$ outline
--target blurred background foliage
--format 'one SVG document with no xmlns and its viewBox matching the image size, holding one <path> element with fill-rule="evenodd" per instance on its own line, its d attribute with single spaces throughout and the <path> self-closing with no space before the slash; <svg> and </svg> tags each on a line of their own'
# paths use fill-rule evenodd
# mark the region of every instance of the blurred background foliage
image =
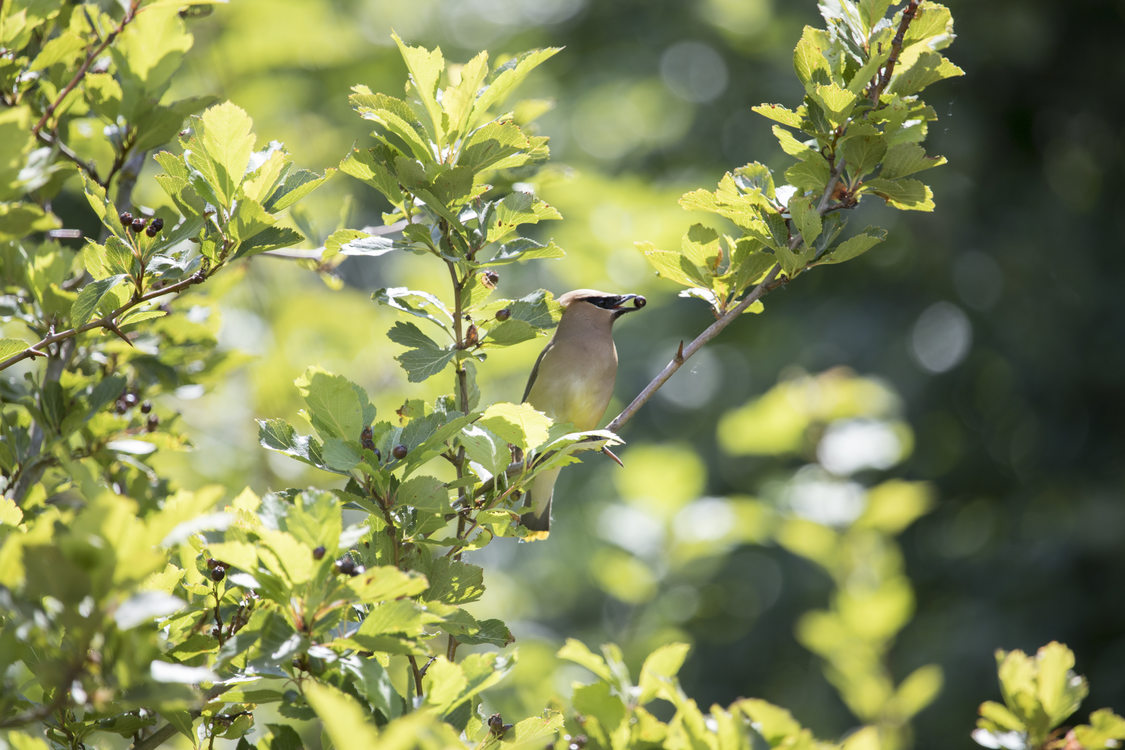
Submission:
<svg viewBox="0 0 1125 750">
<path fill-rule="evenodd" d="M 544 545 L 493 544 L 482 558 L 490 584 L 481 611 L 501 611 L 520 642 L 521 663 L 497 705 L 522 715 L 536 711 L 580 673 L 558 668 L 554 653 L 565 637 L 619 642 L 632 661 L 672 638 L 695 644 L 681 679 L 701 705 L 755 695 L 785 706 L 820 736 L 838 736 L 856 721 L 821 672 L 831 650 L 815 628 L 846 603 L 828 600 L 852 570 L 833 556 L 874 513 L 899 540 L 881 534 L 881 548 L 853 549 L 899 593 L 889 609 L 863 610 L 900 636 L 873 655 L 895 685 L 926 663 L 942 666 L 945 687 L 915 721 L 917 747 L 937 746 L 971 731 L 977 703 L 996 694 L 993 649 L 1032 649 L 1054 638 L 1070 644 L 1091 684 L 1090 706 L 1125 706 L 1125 579 L 1121 385 L 1125 364 L 1125 313 L 1118 304 L 1125 223 L 1110 177 L 1122 167 L 1120 125 L 1107 104 L 1125 83 L 1117 36 L 1125 5 L 1087 0 L 950 0 L 958 37 L 950 56 L 968 73 L 929 92 L 940 117 L 929 148 L 951 162 L 929 175 L 938 205 L 936 214 L 900 214 L 864 204 L 890 232 L 889 241 L 859 260 L 770 294 L 763 317 L 748 317 L 691 361 L 623 431 L 625 469 L 594 459 L 562 474 L 555 533 Z M 563 260 L 504 269 L 500 292 L 507 296 L 585 286 L 647 295 L 650 306 L 618 327 L 619 398 L 627 400 L 710 318 L 704 304 L 680 298 L 651 274 L 633 242 L 672 246 L 694 219 L 675 205 L 678 195 L 750 160 L 778 161 L 768 122 L 749 111 L 757 102 L 797 103 L 790 53 L 804 23 L 817 23 L 815 3 L 756 0 L 668 2 L 566 0 L 308 0 L 298 3 L 238 0 L 189 25 L 197 41 L 173 95 L 214 94 L 246 108 L 262 138 L 284 141 L 299 167 L 333 166 L 366 131 L 346 102 L 353 83 L 397 94 L 404 74 L 390 31 L 461 61 L 486 48 L 496 56 L 542 46 L 566 46 L 522 91 L 557 104 L 538 121 L 550 139 L 554 166 L 537 188 L 566 218 L 545 230 L 569 253 Z M 384 417 L 408 397 L 428 397 L 449 384 L 408 384 L 384 336 L 393 319 L 369 300 L 369 290 L 386 284 L 430 288 L 411 258 L 348 259 L 327 283 L 284 259 L 257 258 L 224 296 L 219 342 L 242 357 L 213 391 L 186 390 L 176 401 L 197 449 L 162 459 L 181 485 L 268 488 L 327 480 L 258 449 L 253 417 L 296 415 L 295 377 L 313 363 L 364 384 Z M 339 175 L 305 202 L 302 220 L 322 239 L 338 227 L 381 224 L 378 194 Z M 518 398 L 541 341 L 497 354 L 481 372 L 485 399 Z M 136 202 L 159 203 L 154 182 L 140 180 Z"/>
</svg>

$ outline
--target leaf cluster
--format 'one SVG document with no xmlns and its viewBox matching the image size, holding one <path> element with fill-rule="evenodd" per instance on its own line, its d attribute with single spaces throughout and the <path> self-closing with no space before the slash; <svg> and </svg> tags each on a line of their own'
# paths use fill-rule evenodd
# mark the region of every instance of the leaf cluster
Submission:
<svg viewBox="0 0 1125 750">
<path fill-rule="evenodd" d="M 950 11 L 938 3 L 912 1 L 888 18 L 891 1 L 823 0 L 819 5 L 827 28 L 805 27 L 794 54 L 794 69 L 804 89 L 803 101 L 795 108 L 763 103 L 753 111 L 773 121 L 773 134 L 792 164 L 784 169 L 785 184 L 779 184 L 772 169 L 756 161 L 725 174 L 714 190 L 697 189 L 685 194 L 679 202 L 684 209 L 722 218 L 726 231 L 696 223 L 684 236 L 680 249 L 660 249 L 649 243 L 637 244 L 658 275 L 686 288 L 681 294 L 705 299 L 718 318 L 737 308 L 746 291 L 759 284 L 775 285 L 815 266 L 845 262 L 861 255 L 886 238 L 886 230 L 872 226 L 844 238 L 845 212 L 857 206 L 865 196 L 876 196 L 896 209 L 933 211 L 932 190 L 912 175 L 945 163 L 945 158 L 927 155 L 922 144 L 937 113 L 919 97 L 925 87 L 963 72 L 939 52 L 954 40 Z M 757 301 L 742 308 L 752 312 L 762 309 Z"/>
<path fill-rule="evenodd" d="M 1019 650 L 1008 651 L 998 650 L 996 654 L 999 681 L 1003 702 L 987 701 L 981 704 L 977 728 L 972 735 L 977 743 L 988 748 L 1009 748 L 1013 750 L 1048 748 L 1080 748 L 1087 750 L 1117 747 L 1125 737 L 1125 719 L 1106 707 L 1092 712 L 1088 723 L 1065 729 L 1061 726 L 1077 709 L 1088 693 L 1088 681 L 1074 671 L 1075 657 L 1068 647 L 1052 641 L 1032 655 Z"/>
</svg>

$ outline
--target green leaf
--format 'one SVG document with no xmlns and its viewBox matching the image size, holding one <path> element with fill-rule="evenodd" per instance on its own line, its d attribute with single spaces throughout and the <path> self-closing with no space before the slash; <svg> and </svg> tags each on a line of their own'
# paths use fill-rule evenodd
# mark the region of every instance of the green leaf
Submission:
<svg viewBox="0 0 1125 750">
<path fill-rule="evenodd" d="M 830 83 L 831 75 L 831 70 L 825 53 L 830 44 L 827 33 L 809 26 L 805 26 L 801 37 L 795 49 L 794 56 L 794 68 L 800 80 L 807 90 L 812 90 L 814 83 Z"/>
<path fill-rule="evenodd" d="M 906 60 L 902 60 L 892 81 L 888 88 L 889 93 L 900 96 L 909 96 L 917 93 L 935 82 L 949 78 L 964 75 L 964 71 L 937 52 L 927 50 L 919 53 L 916 60 L 911 64 Z"/>
<path fill-rule="evenodd" d="M 375 188 L 389 200 L 392 205 L 401 207 L 403 196 L 398 179 L 389 166 L 394 164 L 394 151 L 383 145 L 368 149 L 355 149 L 343 159 L 339 166 L 340 171 L 364 182 Z"/>
<path fill-rule="evenodd" d="M 884 178 L 897 178 L 902 177 L 945 164 L 947 160 L 942 156 L 931 157 L 927 156 L 924 149 L 920 145 L 912 143 L 899 143 L 887 149 L 880 176 Z"/>
<path fill-rule="evenodd" d="M 372 298 L 378 302 L 415 316 L 428 319 L 444 329 L 452 322 L 452 316 L 447 307 L 436 297 L 428 292 L 413 290 L 403 287 L 379 288 L 372 294 Z M 428 308 L 441 313 L 442 319 L 429 312 Z"/>
<path fill-rule="evenodd" d="M 661 250 L 649 242 L 637 242 L 636 246 L 643 254 L 656 271 L 657 275 L 670 281 L 689 287 L 697 285 L 695 279 L 684 270 L 681 263 L 682 256 L 680 252 Z"/>
<path fill-rule="evenodd" d="M 514 155 L 527 150 L 531 144 L 524 132 L 512 120 L 499 120 L 489 122 L 477 129 L 467 138 L 458 155 L 457 164 L 476 172 L 492 167 Z"/>
<path fill-rule="evenodd" d="M 479 420 L 479 424 L 509 443 L 516 445 L 525 450 L 533 450 L 547 441 L 551 419 L 528 404 L 496 403 L 486 409 Z"/>
<path fill-rule="evenodd" d="M 544 48 L 527 52 L 510 59 L 494 71 L 486 87 L 476 99 L 469 121 L 470 125 L 483 120 L 491 109 L 503 103 L 507 98 L 526 78 L 531 71 L 543 62 L 559 52 L 562 48 Z"/>
<path fill-rule="evenodd" d="M 788 109 L 782 105 L 774 104 L 763 104 L 752 107 L 752 111 L 762 116 L 792 128 L 796 129 L 800 129 L 802 124 L 802 118 L 799 113 Z"/>
<path fill-rule="evenodd" d="M 202 115 L 193 118 L 193 126 L 196 132 L 188 144 L 200 150 L 189 149 L 184 152 L 187 162 L 201 173 L 224 207 L 230 207 L 234 200 L 236 191 L 245 176 L 255 141 L 252 130 L 253 124 L 246 112 L 229 101 L 207 109 Z"/>
<path fill-rule="evenodd" d="M 479 264 L 483 268 L 503 265 L 514 262 L 521 262 L 530 260 L 553 259 L 565 257 L 565 252 L 553 242 L 544 244 L 526 237 L 518 237 L 502 244 L 494 255 L 486 262 Z"/>
<path fill-rule="evenodd" d="M 861 136 L 849 138 L 839 147 L 845 161 L 847 170 L 853 184 L 874 171 L 887 152 L 886 139 L 881 136 Z"/>
<path fill-rule="evenodd" d="M 89 282 L 79 293 L 71 309 L 71 325 L 76 328 L 85 325 L 91 318 L 101 302 L 114 287 L 129 277 L 123 274 L 119 274 Z"/>
<path fill-rule="evenodd" d="M 445 349 L 434 346 L 407 350 L 395 358 L 407 373 L 409 382 L 421 382 L 442 372 L 457 354 L 453 348 Z"/>
<path fill-rule="evenodd" d="M 457 84 L 446 88 L 442 93 L 441 105 L 447 116 L 450 130 L 455 140 L 466 129 L 473 105 L 488 73 L 488 53 L 482 51 L 462 66 L 458 72 L 460 78 Z"/>
<path fill-rule="evenodd" d="M 0 360 L 4 360 L 23 351 L 31 345 L 21 339 L 9 338 L 0 338 Z"/>
<path fill-rule="evenodd" d="M 887 234 L 885 229 L 869 226 L 862 232 L 842 242 L 838 245 L 829 249 L 817 262 L 821 264 L 832 264 L 845 262 L 861 255 L 885 239 Z"/>
<path fill-rule="evenodd" d="M 396 492 L 395 503 L 426 511 L 448 511 L 450 507 L 449 492 L 442 481 L 435 477 L 422 475 L 412 477 L 401 484 Z M 434 585 L 431 579 L 431 587 Z"/>
<path fill-rule="evenodd" d="M 876 178 L 866 181 L 862 190 L 871 192 L 885 200 L 890 206 L 904 210 L 933 211 L 934 207 L 932 190 L 922 182 L 912 179 L 895 179 Z"/>
<path fill-rule="evenodd" d="M 1060 724 L 1074 712 L 1088 693 L 1088 689 L 1085 679 L 1072 672 L 1075 662 L 1073 653 L 1064 645 L 1057 642 L 1053 642 L 1039 649 L 1036 659 L 1038 664 L 1037 696 L 1048 718 L 1052 728 Z"/>
<path fill-rule="evenodd" d="M 659 647 L 646 658 L 642 667 L 638 683 L 640 694 L 636 703 L 643 705 L 658 697 L 675 692 L 675 679 L 690 650 L 690 645 L 682 643 L 671 643 Z"/>
<path fill-rule="evenodd" d="M 487 333 L 482 343 L 487 345 L 504 346 L 510 346 L 537 338 L 537 329 L 526 321 L 511 319 L 505 321 L 493 324 L 488 328 Z"/>
<path fill-rule="evenodd" d="M 772 131 L 779 143 L 783 151 L 787 154 L 804 159 L 818 153 L 812 145 L 798 140 L 790 131 L 779 125 L 773 125 Z"/>
<path fill-rule="evenodd" d="M 554 208 L 530 193 L 517 191 L 508 194 L 495 204 L 487 232 L 487 242 L 494 242 L 504 239 L 513 233 L 518 226 L 525 224 L 535 224 L 543 220 L 554 220 L 562 218 L 560 213 Z"/>
<path fill-rule="evenodd" d="M 831 169 L 826 159 L 818 153 L 814 152 L 808 155 L 806 159 L 791 166 L 786 170 L 785 175 L 786 180 L 795 187 L 802 191 L 806 191 L 816 194 L 823 193 L 831 174 Z"/>
<path fill-rule="evenodd" d="M 322 176 L 308 170 L 299 169 L 291 171 L 286 170 L 283 177 L 263 204 L 265 209 L 271 213 L 276 213 L 290 207 L 305 197 L 329 179 L 336 172 L 331 169 L 326 170 Z"/>
<path fill-rule="evenodd" d="M 430 583 L 430 587 L 423 595 L 424 599 L 456 605 L 465 604 L 479 599 L 484 594 L 483 571 L 481 567 L 453 560 L 447 557 L 437 557 L 425 572 Z"/>
<path fill-rule="evenodd" d="M 612 684 L 615 679 L 603 657 L 593 653 L 583 642 L 568 637 L 563 647 L 556 653 L 559 658 L 575 663 L 587 669 L 602 681 Z"/>
<path fill-rule="evenodd" d="M 335 437 L 348 441 L 357 441 L 364 427 L 370 424 L 375 418 L 375 408 L 370 403 L 365 392 L 359 387 L 342 376 L 331 374 L 318 367 L 309 367 L 295 382 L 308 407 L 306 416 L 323 439 Z"/>
<path fill-rule="evenodd" d="M 824 111 L 830 124 L 834 128 L 839 127 L 846 123 L 858 99 L 857 94 L 832 82 L 827 84 L 814 86 L 810 94 L 811 98 L 819 104 Z"/>
<path fill-rule="evenodd" d="M 381 746 L 380 737 L 369 717 L 369 713 L 355 699 L 331 686 L 311 680 L 303 682 L 303 693 L 309 704 L 317 714 L 321 721 L 321 725 L 337 748 L 360 747 L 372 748 Z"/>
<path fill-rule="evenodd" d="M 820 215 L 812 203 L 811 198 L 795 195 L 790 199 L 788 207 L 793 221 L 799 231 L 807 249 L 813 248 L 816 239 L 820 236 L 822 229 L 822 221 Z"/>
<path fill-rule="evenodd" d="M 435 139 L 439 145 L 445 143 L 445 125 L 442 111 L 437 99 L 437 88 L 439 79 L 445 67 L 444 59 L 440 48 L 428 50 L 421 46 L 415 47 L 405 44 L 397 34 L 391 34 L 407 67 L 413 86 L 430 118 Z"/>
</svg>

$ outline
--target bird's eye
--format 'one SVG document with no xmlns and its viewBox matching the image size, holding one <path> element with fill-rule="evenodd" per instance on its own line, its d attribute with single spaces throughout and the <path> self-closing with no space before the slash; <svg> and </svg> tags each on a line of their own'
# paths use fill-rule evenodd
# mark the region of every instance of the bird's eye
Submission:
<svg viewBox="0 0 1125 750">
<path fill-rule="evenodd" d="M 592 297 L 585 300 L 598 307 L 609 310 L 612 310 L 617 308 L 621 301 L 621 297 L 614 295 L 615 296 Z"/>
</svg>

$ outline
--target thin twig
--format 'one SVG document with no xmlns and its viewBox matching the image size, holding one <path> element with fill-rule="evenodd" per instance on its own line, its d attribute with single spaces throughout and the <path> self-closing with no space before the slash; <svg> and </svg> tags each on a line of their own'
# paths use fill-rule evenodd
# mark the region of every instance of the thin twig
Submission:
<svg viewBox="0 0 1125 750">
<path fill-rule="evenodd" d="M 112 331 L 117 325 L 116 320 L 119 316 L 144 302 L 166 295 L 180 292 L 193 285 L 203 282 L 211 274 L 200 271 L 187 278 L 170 285 L 152 290 L 125 303 L 103 317 L 80 326 L 49 335 L 18 353 L 0 362 L 1 371 L 23 360 L 36 356 L 44 356 L 43 348 L 57 342 L 66 340 L 84 332 L 97 328 L 102 328 Z"/>
<path fill-rule="evenodd" d="M 82 171 L 101 187 L 106 188 L 108 183 L 100 178 L 93 163 L 85 161 L 65 143 L 60 139 L 43 131 L 37 131 L 36 135 L 41 142 L 57 150 L 63 156 L 72 162 Z"/>
<path fill-rule="evenodd" d="M 891 46 L 891 52 L 882 70 L 871 91 L 870 100 L 873 105 L 877 105 L 883 91 L 889 83 L 902 50 L 906 31 L 916 15 L 920 4 L 920 0 L 910 0 L 902 13 L 902 17 Z"/>
<path fill-rule="evenodd" d="M 85 59 L 70 81 L 60 92 L 47 108 L 39 120 L 32 128 L 32 133 L 38 135 L 63 101 L 81 81 L 94 61 L 113 41 L 135 17 L 140 4 L 140 0 L 133 0 L 119 25 L 96 47 L 88 53 Z"/>
<path fill-rule="evenodd" d="M 780 265 L 775 265 L 766 276 L 741 302 L 718 319 L 686 346 L 681 343 L 676 355 L 653 380 L 649 383 L 633 401 L 606 426 L 607 430 L 615 432 L 630 419 L 683 364 L 691 356 L 715 337 L 755 302 L 771 289 L 781 270 Z"/>
</svg>

